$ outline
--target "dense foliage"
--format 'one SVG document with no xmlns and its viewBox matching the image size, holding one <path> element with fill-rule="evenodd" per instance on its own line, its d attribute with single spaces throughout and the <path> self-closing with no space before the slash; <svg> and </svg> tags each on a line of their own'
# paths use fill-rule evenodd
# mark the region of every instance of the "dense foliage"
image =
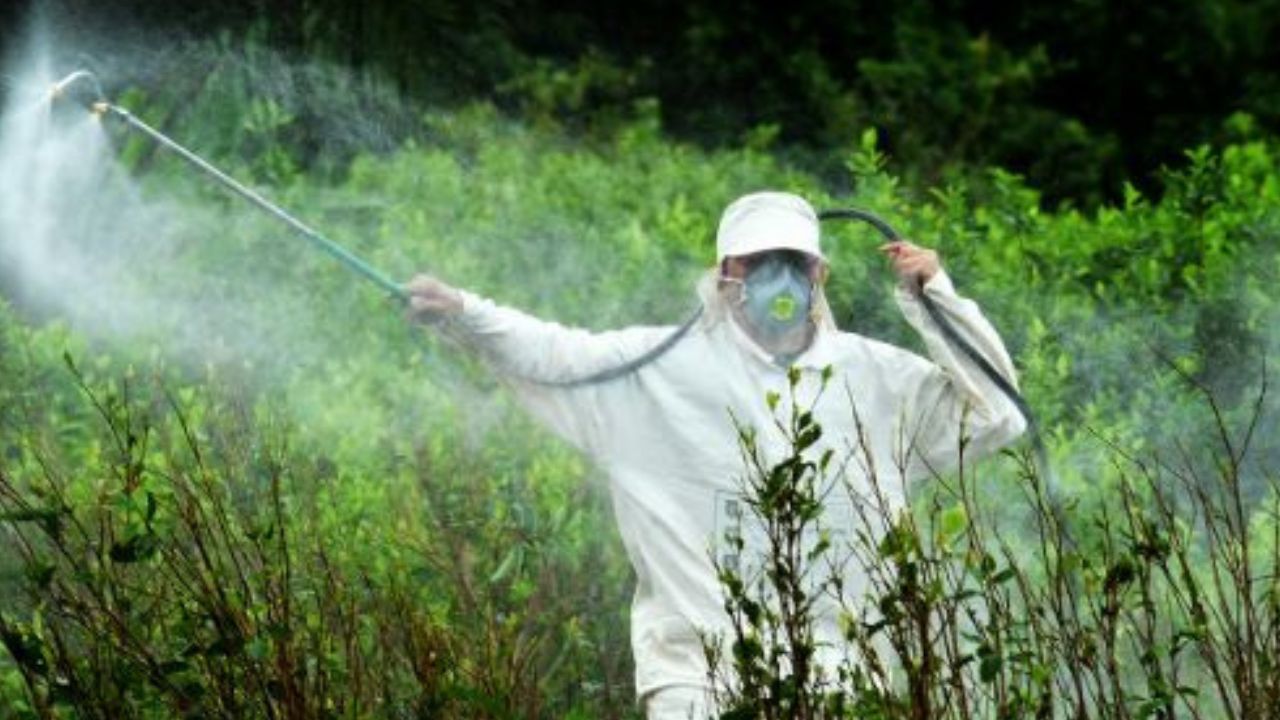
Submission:
<svg viewBox="0 0 1280 720">
<path fill-rule="evenodd" d="M 1021 464 L 1015 492 L 1029 522 L 1022 529 L 999 520 L 1013 494 L 992 502 L 992 475 L 963 468 L 912 487 L 913 511 L 901 511 L 891 502 L 895 471 L 876 467 L 867 440 L 857 439 L 847 454 L 869 470 L 866 481 L 843 477 L 837 451 L 812 452 L 825 434 L 800 389 L 801 370 L 792 369 L 787 403 L 768 398 L 778 429 L 791 450 L 772 460 L 761 449 L 759 428 L 739 427 L 746 466 L 743 483 L 748 517 L 725 535 L 739 554 L 752 533 L 763 551 L 756 566 L 716 563 L 732 628 L 725 638 L 704 637 L 720 720 L 830 720 L 849 718 L 1141 718 L 1270 716 L 1280 710 L 1280 680 L 1273 660 L 1280 649 L 1280 612 L 1275 575 L 1280 566 L 1275 515 L 1280 508 L 1279 483 L 1270 479 L 1268 496 L 1260 505 L 1246 479 L 1257 459 L 1252 443 L 1265 407 L 1265 392 L 1246 416 L 1232 422 L 1206 386 L 1182 376 L 1211 412 L 1204 424 L 1216 437 L 1181 455 L 1138 449 L 1103 439 L 1116 469 L 1103 506 L 1082 509 L 1056 489 L 1053 468 L 1030 453 L 1007 453 Z M 816 627 L 834 613 L 849 653 L 817 663 L 831 647 Z M 861 498 L 858 509 L 836 524 L 823 511 L 835 490 Z M 850 560 L 867 571 L 866 580 L 842 571 Z M 870 422 L 852 431 L 860 439 L 875 431 Z M 963 453 L 964 432 L 955 441 Z"/>
<path fill-rule="evenodd" d="M 876 126 L 897 164 L 894 172 L 922 188 L 977 167 L 999 166 L 1026 175 L 1051 203 L 1119 201 L 1126 179 L 1149 191 L 1159 188 L 1157 169 L 1177 163 L 1184 147 L 1252 138 L 1258 130 L 1280 128 L 1280 90 L 1273 72 L 1280 60 L 1280 6 L 1273 0 L 1117 4 L 1097 1 L 1008 4 L 916 0 L 893 3 L 833 1 L 785 4 L 645 1 L 624 4 L 445 0 L 347 3 L 317 0 L 152 3 L 138 0 L 61 0 L 47 4 L 66 26 L 152 49 L 157 31 L 184 38 L 218 29 L 255 33 L 278 50 L 391 77 L 402 92 L 430 102 L 496 98 L 509 110 L 565 120 L 581 130 L 611 128 L 633 116 L 636 105 L 660 107 L 664 125 L 679 137 L 717 146 L 778 142 L 833 179 L 839 174 L 830 149 L 850 147 L 860 128 Z M 173 64 L 147 62 L 152 86 L 173 78 Z M 85 37 L 78 37 L 95 62 L 112 65 Z M 7 27 L 21 28 L 14 6 Z M 208 71 L 184 64 L 183 75 Z"/>
<path fill-rule="evenodd" d="M 139 234 L 164 242 L 166 253 L 138 252 L 119 284 L 169 301 L 177 311 L 123 332 L 65 324 L 53 306 L 7 283 L 0 323 L 0 497 L 5 523 L 0 569 L 3 713 L 20 717 L 634 717 L 626 624 L 629 577 L 595 470 L 524 418 L 491 374 L 429 333 L 409 329 L 389 301 L 135 137 L 117 136 L 115 149 L 136 177 L 145 200 L 180 211 L 169 233 Z M 1188 380 L 1212 390 L 1227 424 L 1251 416 L 1277 316 L 1274 286 L 1280 271 L 1280 147 L 1262 139 L 1191 151 L 1163 177 L 1158 198 L 1126 186 L 1120 204 L 1051 213 L 1021 178 L 998 169 L 918 190 L 890 173 L 878 134 L 859 125 L 854 145 L 832 153 L 839 178 L 815 174 L 757 145 L 711 151 L 667 138 L 656 115 L 642 113 L 586 140 L 547 117 L 515 122 L 485 103 L 395 116 L 414 126 L 408 140 L 361 153 L 361 108 L 386 96 L 337 76 L 289 74 L 233 52 L 177 107 L 162 88 L 146 87 L 121 96 L 128 105 L 257 183 L 399 278 L 423 269 L 538 314 L 595 328 L 676 318 L 693 302 L 691 283 L 711 256 L 713 224 L 725 203 L 741 192 L 767 186 L 802 192 L 820 206 L 853 205 L 875 209 L 916 240 L 939 248 L 961 291 L 979 300 L 1010 346 L 1049 443 L 1051 458 L 1080 518 L 1115 501 L 1125 476 L 1107 442 L 1140 453 L 1182 452 L 1191 464 L 1212 465 L 1213 419 L 1187 389 Z M 868 230 L 830 227 L 831 300 L 843 327 L 911 346 L 914 342 L 888 298 L 890 282 Z M 1247 526 L 1274 526 L 1275 413 L 1264 412 L 1235 481 L 1249 505 L 1237 520 Z M 997 521 L 1018 523 L 1018 463 L 1005 459 L 971 480 Z M 350 128 L 330 165 L 303 172 L 319 119 Z M 1085 527 L 1099 544 L 1124 528 Z M 262 77 L 288 77 L 296 84 L 257 85 Z"/>
</svg>

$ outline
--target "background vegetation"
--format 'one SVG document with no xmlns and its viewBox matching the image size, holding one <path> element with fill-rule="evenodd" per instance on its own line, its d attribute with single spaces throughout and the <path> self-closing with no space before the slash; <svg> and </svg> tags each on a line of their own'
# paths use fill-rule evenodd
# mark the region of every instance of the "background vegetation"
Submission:
<svg viewBox="0 0 1280 720">
<path fill-rule="evenodd" d="M 1180 0 L 1170 3 L 1051 2 L 1028 5 L 922 0 L 887 4 L 848 0 L 826 0 L 787 6 L 753 3 L 641 1 L 618 7 L 601 3 L 500 0 L 344 3 L 327 0 L 168 2 L 62 0 L 50 4 L 72 24 L 106 37 L 137 39 L 137 27 L 185 37 L 223 29 L 237 36 L 251 31 L 279 50 L 384 75 L 406 96 L 434 104 L 491 98 L 505 110 L 525 117 L 566 121 L 577 131 L 605 130 L 633 116 L 638 107 L 658 107 L 664 126 L 673 136 L 711 148 L 766 143 L 836 183 L 840 174 L 832 150 L 847 148 L 862 127 L 876 126 L 900 176 L 924 187 L 980 167 L 1000 167 L 1025 175 L 1052 207 L 1063 201 L 1089 207 L 1121 199 L 1125 180 L 1149 192 L 1159 187 L 1158 168 L 1179 164 L 1182 150 L 1204 143 L 1220 144 L 1280 128 L 1280 89 L 1273 70 L 1280 64 L 1280 8 L 1274 0 Z"/>
<path fill-rule="evenodd" d="M 1266 73 L 1276 15 L 1265 5 L 1166 5 L 1119 18 L 1106 6 L 1079 5 L 983 17 L 958 6 L 830 7 L 772 19 L 695 4 L 611 12 L 478 4 L 298 5 L 131 8 L 150 23 L 183 27 L 187 41 L 137 48 L 125 27 L 91 53 L 114 98 L 254 182 L 399 278 L 423 269 L 547 317 L 598 328 L 675 319 L 692 303 L 691 283 L 711 255 L 714 223 L 722 206 L 740 192 L 770 185 L 803 193 L 817 204 L 872 207 L 912 237 L 939 248 L 959 287 L 982 304 L 1012 350 L 1082 535 L 1099 547 L 1123 547 L 1125 526 L 1093 521 L 1120 497 L 1137 504 L 1115 450 L 1213 469 L 1217 422 L 1189 381 L 1211 391 L 1229 428 L 1260 414 L 1236 474 L 1241 526 L 1256 530 L 1259 557 L 1274 557 L 1276 426 L 1273 398 L 1259 392 L 1275 337 L 1280 195 L 1274 90 Z M 138 237 L 164 240 L 161 260 L 142 252 L 119 283 L 204 310 L 114 332 L 70 324 L 5 271 L 0 326 L 0 499 L 6 523 L 0 566 L 0 636 L 8 653 L 0 673 L 0 713 L 17 717 L 634 717 L 626 615 L 631 583 L 596 471 L 523 418 L 490 374 L 433 336 L 406 328 L 395 306 L 143 142 L 119 135 L 115 149 L 147 198 L 192 219 Z M 889 280 L 863 228 L 831 228 L 832 300 L 843 327 L 919 349 L 888 300 Z M 983 467 L 970 499 L 1033 548 L 1017 503 L 1021 464 L 1009 458 Z M 1244 591 L 1273 603 L 1275 574 L 1260 563 Z M 1141 606 L 1145 595 L 1118 593 L 1115 608 Z M 221 38 L 196 42 L 191 33 L 220 25 Z M 912 560 L 907 545 L 882 560 Z"/>
</svg>

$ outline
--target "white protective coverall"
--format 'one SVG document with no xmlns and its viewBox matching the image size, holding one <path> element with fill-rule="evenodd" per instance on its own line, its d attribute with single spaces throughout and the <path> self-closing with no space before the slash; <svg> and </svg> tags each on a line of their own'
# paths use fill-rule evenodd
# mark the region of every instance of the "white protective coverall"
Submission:
<svg viewBox="0 0 1280 720">
<path fill-rule="evenodd" d="M 717 295 L 714 270 L 698 285 L 706 310 L 698 325 L 662 357 L 626 376 L 599 384 L 568 388 L 538 384 L 577 379 L 635 358 L 668 336 L 672 327 L 639 327 L 596 333 L 544 321 L 463 291 L 462 312 L 444 326 L 448 334 L 479 352 L 511 380 L 524 406 L 556 433 L 588 454 L 607 474 L 620 533 L 637 578 L 631 618 L 637 694 L 643 699 L 661 690 L 662 703 L 650 703 L 650 718 L 663 717 L 658 706 L 672 707 L 671 717 L 688 717 L 669 700 L 694 696 L 709 684 L 704 653 L 695 628 L 727 634 L 728 620 L 711 558 L 737 510 L 746 471 L 733 419 L 759 429 L 759 442 L 768 457 L 780 459 L 788 451 L 764 398 L 769 390 L 781 395 L 776 417 L 789 418 L 788 375 L 728 315 Z M 825 434 L 812 451 L 815 457 L 830 447 L 846 458 L 857 435 L 856 407 L 881 484 L 900 507 L 905 482 L 956 464 L 961 429 L 970 440 L 965 457 L 987 453 L 1015 439 L 1025 428 L 1020 412 L 978 368 L 947 344 L 914 296 L 899 288 L 896 298 L 907 319 L 924 338 L 933 361 L 857 334 L 837 331 L 831 321 L 821 322 L 809 348 L 793 362 L 803 371 L 796 401 L 806 408 L 818 391 L 824 366 L 835 372 L 814 413 Z M 941 270 L 924 287 L 957 328 L 1008 379 L 1015 371 L 1000 339 L 972 301 L 959 297 Z M 850 462 L 844 479 L 856 490 L 869 487 L 863 462 Z M 839 633 L 833 621 L 819 626 L 819 642 L 839 647 Z M 857 596 L 862 571 L 852 567 L 844 583 Z M 834 664 L 830 652 L 819 660 Z"/>
</svg>

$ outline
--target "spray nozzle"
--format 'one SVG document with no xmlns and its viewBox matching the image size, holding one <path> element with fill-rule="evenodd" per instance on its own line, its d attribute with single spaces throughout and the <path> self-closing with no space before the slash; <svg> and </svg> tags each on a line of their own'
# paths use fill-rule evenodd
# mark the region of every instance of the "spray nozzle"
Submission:
<svg viewBox="0 0 1280 720">
<path fill-rule="evenodd" d="M 107 109 L 107 104 L 100 84 L 96 76 L 88 70 L 81 69 L 74 72 L 52 85 L 49 91 L 48 98 L 51 103 L 60 100 L 69 100 L 84 107 L 94 113 L 100 115 Z"/>
</svg>

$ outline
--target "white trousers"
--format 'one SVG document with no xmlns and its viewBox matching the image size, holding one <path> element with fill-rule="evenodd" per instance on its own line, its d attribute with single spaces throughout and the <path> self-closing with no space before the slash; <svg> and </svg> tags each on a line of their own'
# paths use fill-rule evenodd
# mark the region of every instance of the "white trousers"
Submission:
<svg viewBox="0 0 1280 720">
<path fill-rule="evenodd" d="M 708 689 L 702 686 L 686 685 L 672 685 L 645 694 L 643 707 L 646 720 L 708 720 L 715 717 L 713 704 Z"/>
</svg>

